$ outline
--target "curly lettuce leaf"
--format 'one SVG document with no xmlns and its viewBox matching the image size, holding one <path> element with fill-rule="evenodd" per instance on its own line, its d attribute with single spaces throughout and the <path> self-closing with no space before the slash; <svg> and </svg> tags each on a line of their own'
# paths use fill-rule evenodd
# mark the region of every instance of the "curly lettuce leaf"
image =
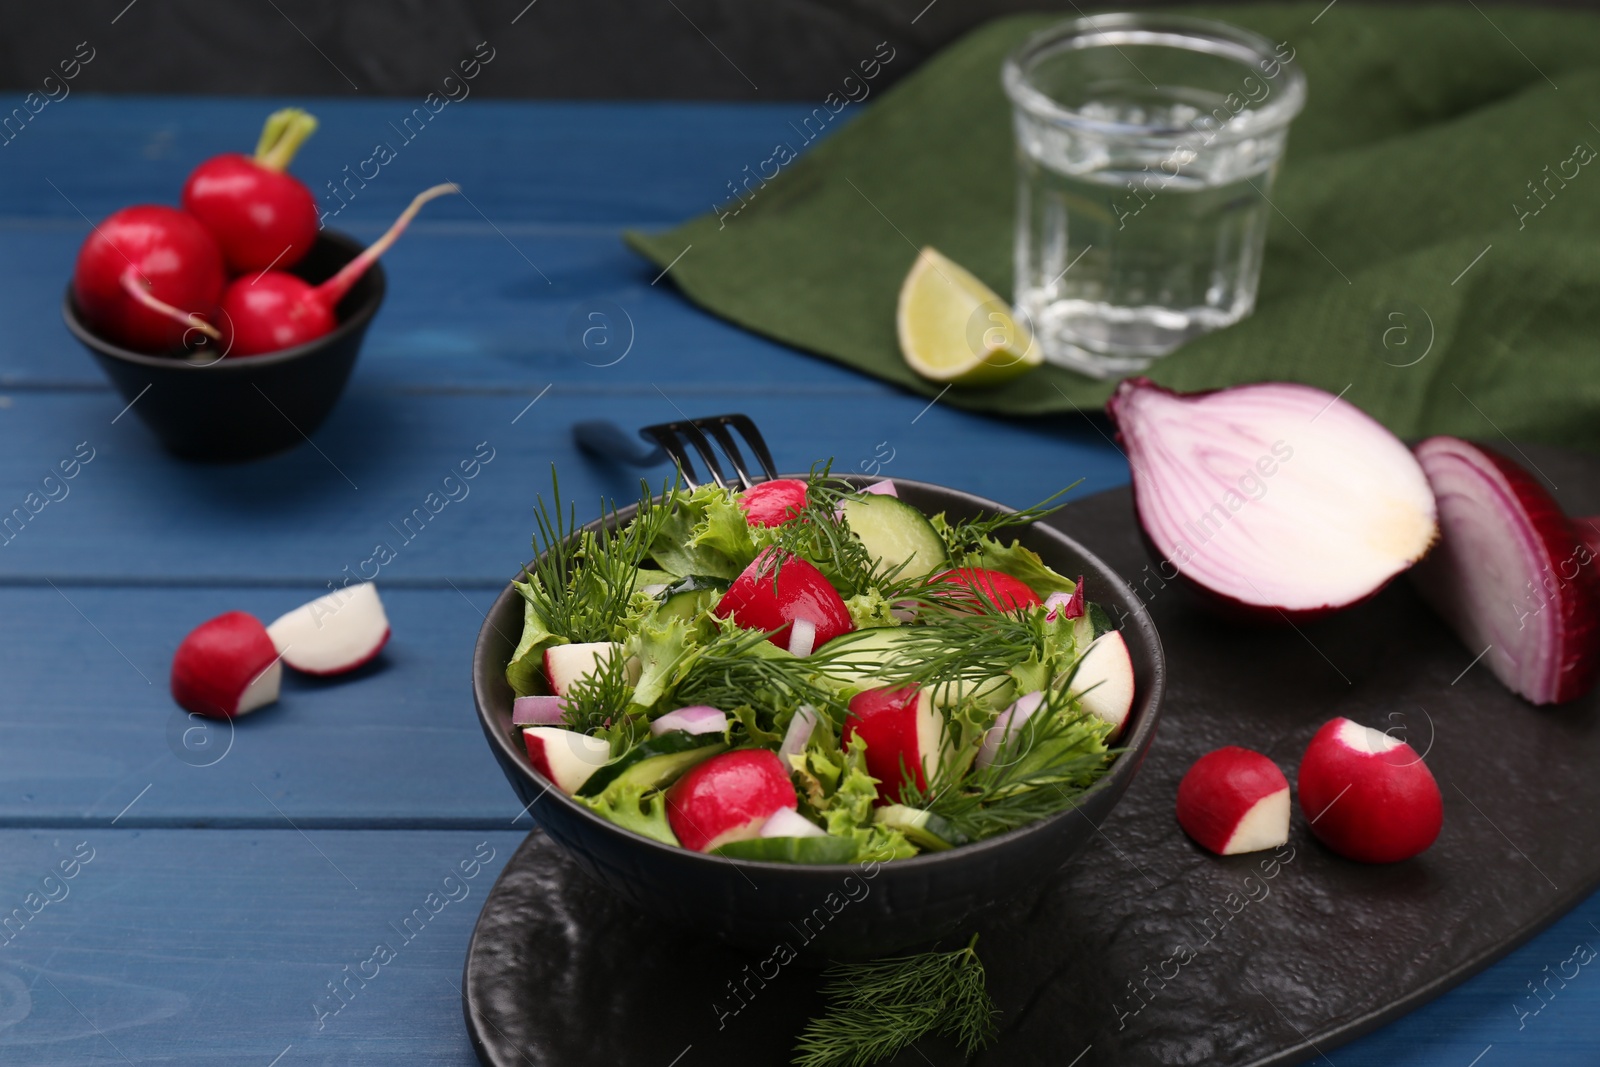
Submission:
<svg viewBox="0 0 1600 1067">
<path fill-rule="evenodd" d="M 637 834 L 674 846 L 680 845 L 668 822 L 664 794 L 655 790 L 648 790 L 641 786 L 613 783 L 597 796 L 588 798 L 579 797 L 575 798 L 608 820 Z"/>
<path fill-rule="evenodd" d="M 521 638 L 506 668 L 506 678 L 517 696 L 534 695 L 544 690 L 543 651 L 553 645 L 568 643 L 568 639 L 551 633 L 536 606 L 524 593 L 524 623 Z M 514 582 L 521 593 L 529 587 L 529 583 Z"/>
<path fill-rule="evenodd" d="M 901 626 L 901 621 L 893 616 L 891 603 L 878 588 L 870 588 L 845 600 L 845 604 L 857 630 Z"/>
<path fill-rule="evenodd" d="M 632 703 L 645 708 L 653 708 L 663 695 L 679 680 L 695 645 L 694 634 L 690 623 L 680 617 L 669 616 L 665 617 L 656 616 L 643 621 L 628 644 L 628 651 L 640 664 L 640 672 L 632 696 Z"/>
</svg>

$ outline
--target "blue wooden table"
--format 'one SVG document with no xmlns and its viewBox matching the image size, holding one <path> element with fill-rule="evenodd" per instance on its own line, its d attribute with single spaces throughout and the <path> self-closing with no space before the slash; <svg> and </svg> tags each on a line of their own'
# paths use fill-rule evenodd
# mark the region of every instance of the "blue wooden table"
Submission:
<svg viewBox="0 0 1600 1067">
<path fill-rule="evenodd" d="M 0 921 L 0 1023 L 0 1065 L 156 1063 L 249 1065 L 473 1063 L 460 1018 L 459 977 L 468 933 L 495 874 L 530 827 L 484 745 L 471 705 L 467 666 L 482 612 L 528 551 L 534 493 L 548 486 L 552 462 L 577 500 L 632 496 L 637 474 L 586 459 L 570 442 L 573 422 L 603 416 L 629 426 L 738 409 L 755 417 L 786 469 L 832 455 L 841 468 L 940 481 L 1021 506 L 1081 476 L 1087 493 L 1123 484 L 1125 464 L 1094 427 L 984 419 L 925 402 L 698 313 L 618 240 L 624 227 L 664 227 L 711 206 L 746 165 L 763 157 L 805 107 L 471 103 L 448 108 L 343 206 L 329 224 L 370 240 L 422 186 L 454 179 L 465 195 L 433 203 L 386 260 L 391 289 L 342 404 L 309 447 L 244 467 L 198 467 L 168 458 L 61 326 L 57 305 L 88 223 L 130 202 L 174 202 L 187 170 L 214 151 L 247 148 L 272 101 L 109 100 L 79 94 L 39 115 L 0 157 L 0 513 L 20 504 L 60 459 L 93 452 L 79 476 L 0 549 Z M 166 692 L 170 654 L 197 622 L 233 607 L 270 619 L 360 567 L 380 541 L 399 547 L 378 578 L 395 634 L 380 667 L 339 682 L 288 679 L 279 705 L 197 738 Z M 1553 977 L 1581 941 L 1600 945 L 1597 898 L 1487 972 L 1401 1021 L 1324 1058 L 1341 1065 L 1592 1064 L 1600 1047 L 1600 976 Z M 384 100 L 311 104 L 323 123 L 294 168 L 320 194 L 368 155 L 410 105 Z M 402 545 L 395 528 L 461 460 L 487 448 L 492 458 L 461 497 Z M 345 1002 L 328 992 L 420 908 L 395 958 Z"/>
</svg>

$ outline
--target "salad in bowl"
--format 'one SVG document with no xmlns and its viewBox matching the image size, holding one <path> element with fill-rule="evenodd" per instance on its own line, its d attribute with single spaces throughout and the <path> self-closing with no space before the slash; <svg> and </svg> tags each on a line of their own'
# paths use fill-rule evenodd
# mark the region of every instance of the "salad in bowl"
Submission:
<svg viewBox="0 0 1600 1067">
<path fill-rule="evenodd" d="M 513 585 L 522 606 L 522 633 L 503 670 L 514 697 L 509 724 L 544 783 L 607 822 L 663 845 L 732 859 L 801 865 L 896 861 L 970 846 L 1069 810 L 1115 765 L 1119 738 L 1138 697 L 1129 646 L 1093 597 L 1121 600 L 1122 590 L 1096 590 L 1078 576 L 1059 573 L 1015 535 L 1048 512 L 1056 497 L 1023 512 L 927 513 L 900 497 L 893 482 L 836 478 L 824 470 L 735 490 L 713 485 L 643 493 L 637 508 L 580 529 L 559 500 L 538 510 L 537 558 Z"/>
</svg>

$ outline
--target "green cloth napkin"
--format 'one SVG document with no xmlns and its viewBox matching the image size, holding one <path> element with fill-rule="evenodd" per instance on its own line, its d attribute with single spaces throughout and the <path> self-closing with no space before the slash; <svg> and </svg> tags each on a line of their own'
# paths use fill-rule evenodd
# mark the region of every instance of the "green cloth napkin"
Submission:
<svg viewBox="0 0 1600 1067">
<path fill-rule="evenodd" d="M 1198 389 L 1266 379 L 1300 380 L 1343 395 L 1403 435 L 1442 433 L 1600 447 L 1600 161 L 1600 17 L 1491 7 L 1383 8 L 1345 3 L 1183 9 L 1249 28 L 1292 46 L 1309 82 L 1309 104 L 1294 123 L 1277 188 L 1257 311 L 1240 324 L 1195 341 L 1153 366 L 1150 377 L 1178 389 Z M 1010 294 L 1014 183 L 1009 105 L 998 82 L 1001 60 L 1024 36 L 1055 19 L 1030 16 L 998 20 L 971 33 L 893 87 L 849 124 L 756 189 L 736 216 L 705 215 L 663 234 L 628 233 L 628 243 L 664 268 L 692 301 L 747 328 L 930 396 L 940 389 L 915 377 L 899 356 L 893 320 L 898 289 L 921 244 L 936 246 L 1006 296 Z M 1097 408 L 1112 385 L 1049 366 L 994 390 L 950 389 L 945 401 L 987 413 L 1034 414 Z M 787 125 L 774 130 L 774 146 L 802 148 L 801 134 Z"/>
</svg>

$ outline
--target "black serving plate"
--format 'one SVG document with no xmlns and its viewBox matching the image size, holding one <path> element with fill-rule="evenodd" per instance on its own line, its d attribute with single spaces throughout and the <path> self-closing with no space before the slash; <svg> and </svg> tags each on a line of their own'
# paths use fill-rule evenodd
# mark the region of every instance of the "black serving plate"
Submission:
<svg viewBox="0 0 1600 1067">
<path fill-rule="evenodd" d="M 1401 582 L 1358 609 L 1292 630 L 1248 629 L 1215 622 L 1185 591 L 1160 579 L 1138 536 L 1126 489 L 1072 504 L 1051 521 L 1106 560 L 1139 590 L 1161 631 L 1170 669 L 1161 736 L 1121 803 L 1033 908 L 990 915 L 973 926 L 1001 1015 L 999 1040 L 972 1062 L 1007 1067 L 1086 1067 L 1194 1064 L 1269 1067 L 1305 1061 L 1410 1010 L 1488 965 L 1582 900 L 1600 882 L 1600 697 L 1538 710 L 1509 695 Z M 464 1015 L 478 1056 L 491 1067 L 785 1065 L 795 1036 L 818 1005 L 816 972 L 794 965 L 775 970 L 766 954 L 735 951 L 656 923 L 600 890 L 540 832 L 534 832 L 509 862 L 484 906 L 465 962 Z M 1288 848 L 1266 878 L 1262 855 L 1221 858 L 1206 855 L 1179 831 L 1172 813 L 1177 782 L 1194 758 L 1234 742 L 1265 751 L 1293 778 L 1304 746 L 1321 722 L 1338 715 L 1400 732 L 1426 757 L 1444 792 L 1445 824 L 1436 846 L 1416 860 L 1380 868 L 1334 857 L 1311 838 L 1297 809 Z M 1600 460 L 1528 446 L 1524 449 L 1574 515 L 1600 513 Z M 892 1062 L 918 1067 L 965 1062 L 955 1049 L 931 1038 Z"/>
</svg>

